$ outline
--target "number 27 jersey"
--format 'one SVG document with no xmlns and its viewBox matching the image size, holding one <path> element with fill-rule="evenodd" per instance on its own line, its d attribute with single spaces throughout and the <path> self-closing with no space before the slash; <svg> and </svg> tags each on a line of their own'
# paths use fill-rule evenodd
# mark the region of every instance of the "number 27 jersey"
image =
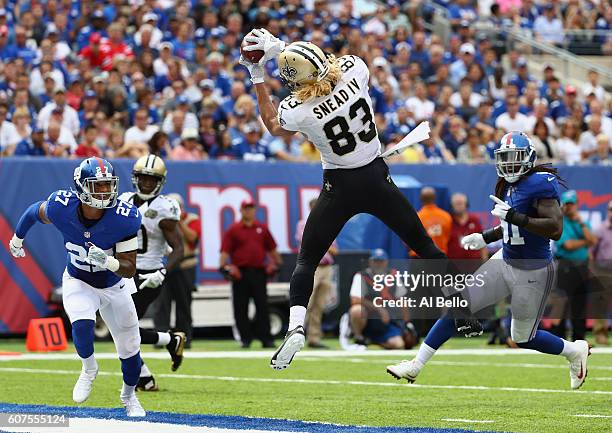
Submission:
<svg viewBox="0 0 612 433">
<path fill-rule="evenodd" d="M 358 56 L 346 55 L 337 59 L 343 74 L 331 94 L 311 99 L 303 103 L 292 96 L 285 98 L 279 106 L 278 115 L 279 123 L 285 130 L 301 132 L 314 144 L 321 154 L 323 169 L 354 168 L 366 165 L 381 154 L 381 145 L 375 123 L 371 99 L 368 92 L 369 72 L 366 64 Z"/>
<path fill-rule="evenodd" d="M 121 280 L 121 276 L 106 269 L 91 265 L 86 260 L 90 242 L 102 249 L 109 255 L 136 250 L 138 246 L 137 241 L 137 233 L 141 223 L 141 215 L 136 207 L 123 201 L 118 201 L 115 207 L 106 209 L 102 217 L 93 224 L 86 226 L 79 217 L 78 210 L 80 202 L 73 191 L 60 190 L 51 194 L 47 200 L 46 215 L 51 222 L 63 235 L 65 247 L 67 251 L 67 271 L 69 275 L 82 281 L 96 288 L 106 288 L 111 287 Z"/>
</svg>

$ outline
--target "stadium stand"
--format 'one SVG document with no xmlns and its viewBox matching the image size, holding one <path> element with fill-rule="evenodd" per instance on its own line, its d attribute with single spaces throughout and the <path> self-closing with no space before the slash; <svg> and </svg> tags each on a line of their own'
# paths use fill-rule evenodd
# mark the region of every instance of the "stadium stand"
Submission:
<svg viewBox="0 0 612 433">
<path fill-rule="evenodd" d="M 150 151 L 170 160 L 228 159 L 310 161 L 319 159 L 311 146 L 301 137 L 286 141 L 273 140 L 259 121 L 247 70 L 237 63 L 242 36 L 254 27 L 265 27 L 287 41 L 307 39 L 338 55 L 349 53 L 363 57 L 371 69 L 371 96 L 374 100 L 378 131 L 386 146 L 394 144 L 422 120 L 430 120 L 434 132 L 431 142 L 402 155 L 393 162 L 490 162 L 495 141 L 510 128 L 536 134 L 542 158 L 555 162 L 609 164 L 611 148 L 593 146 L 601 133 L 612 143 L 611 100 L 601 83 L 610 83 L 610 68 L 595 68 L 578 84 L 552 63 L 541 69 L 515 44 L 509 44 L 513 31 L 579 54 L 610 54 L 612 50 L 612 7 L 609 1 L 594 2 L 573 0 L 561 3 L 544 1 L 388 1 L 369 14 L 357 14 L 350 2 L 296 1 L 130 1 L 90 2 L 51 0 L 39 1 L 18 0 L 0 9 L 0 57 L 2 64 L 0 87 L 0 147 L 2 155 L 138 157 Z M 272 93 L 278 101 L 287 95 L 273 60 L 267 65 Z M 579 124 L 573 136 L 563 135 L 571 118 Z M 450 32 L 440 31 L 439 20 L 449 20 Z"/>
</svg>

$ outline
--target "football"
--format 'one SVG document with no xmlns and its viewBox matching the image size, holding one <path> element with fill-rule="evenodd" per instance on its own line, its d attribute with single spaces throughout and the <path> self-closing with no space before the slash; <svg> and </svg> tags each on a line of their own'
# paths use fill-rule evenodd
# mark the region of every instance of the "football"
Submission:
<svg viewBox="0 0 612 433">
<path fill-rule="evenodd" d="M 250 62 L 255 64 L 259 62 L 264 55 L 264 51 L 262 50 L 258 50 L 250 51 L 244 50 L 244 46 L 245 47 L 249 45 L 253 45 L 256 43 L 245 41 L 247 40 L 243 39 L 240 51 L 241 51 L 241 55 Z"/>
</svg>

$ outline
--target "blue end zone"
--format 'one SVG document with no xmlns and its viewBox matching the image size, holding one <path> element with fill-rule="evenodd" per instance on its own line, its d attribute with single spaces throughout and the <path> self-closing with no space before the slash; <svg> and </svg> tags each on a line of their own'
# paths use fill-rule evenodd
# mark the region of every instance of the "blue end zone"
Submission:
<svg viewBox="0 0 612 433">
<path fill-rule="evenodd" d="M 98 408 L 70 407 L 39 405 L 27 405 L 0 403 L 0 412 L 16 412 L 54 414 L 65 415 L 71 417 L 85 417 L 105 419 L 113 419 L 136 422 L 141 421 L 197 426 L 250 430 L 279 430 L 297 432 L 320 433 L 454 433 L 477 433 L 472 430 L 456 429 L 445 429 L 429 427 L 361 427 L 330 424 L 266 418 L 255 418 L 236 416 L 206 415 L 199 415 L 147 411 L 146 418 L 128 418 L 123 408 Z M 480 431 L 478 433 L 496 433 Z"/>
</svg>

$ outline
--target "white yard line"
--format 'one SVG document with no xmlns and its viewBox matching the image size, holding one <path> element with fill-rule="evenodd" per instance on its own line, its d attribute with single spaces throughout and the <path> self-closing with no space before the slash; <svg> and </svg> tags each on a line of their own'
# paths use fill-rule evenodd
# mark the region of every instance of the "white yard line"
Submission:
<svg viewBox="0 0 612 433">
<path fill-rule="evenodd" d="M 507 363 L 491 362 L 469 361 L 440 361 L 435 359 L 430 361 L 429 360 L 428 365 L 451 366 L 472 366 L 476 367 L 480 366 L 501 367 L 507 368 L 509 367 L 532 368 L 555 369 L 567 369 L 569 364 L 548 364 L 526 363 Z M 299 361 L 326 362 L 364 363 L 369 364 L 379 364 L 383 365 L 392 364 L 398 362 L 400 358 L 384 360 L 373 359 L 357 359 L 329 358 L 313 358 L 305 356 L 300 358 Z M 607 370 L 612 371 L 612 366 L 593 366 L 589 365 L 589 370 Z"/>
<path fill-rule="evenodd" d="M 544 393 L 582 395 L 612 395 L 612 391 L 592 390 L 572 390 L 529 388 L 515 387 L 502 387 L 459 385 L 408 384 L 396 382 L 341 381 L 337 380 L 300 379 L 278 378 L 243 377 L 229 376 L 197 375 L 179 374 L 156 374 L 156 377 L 172 379 L 203 380 L 237 382 L 283 383 L 291 383 L 325 385 L 347 385 L 362 386 L 385 387 L 401 387 L 407 390 L 414 389 L 438 389 L 461 390 L 490 391 L 524 392 L 527 393 Z M 7 372 L 41 374 L 51 374 L 72 375 L 76 377 L 80 374 L 80 370 L 65 370 L 45 369 L 23 368 L 6 368 L 0 367 L 0 372 Z M 118 372 L 108 372 L 100 371 L 98 375 L 117 376 L 123 375 Z"/>
<path fill-rule="evenodd" d="M 575 416 L 573 417 L 592 418 L 612 418 L 612 415 L 607 415 L 589 414 L 577 414 L 572 416 Z"/>
<path fill-rule="evenodd" d="M 496 421 L 490 420 L 479 420 L 461 419 L 442 418 L 441 421 L 453 422 L 464 423 L 493 423 Z"/>
<path fill-rule="evenodd" d="M 343 358 L 382 357 L 402 359 L 416 354 L 416 350 L 401 350 L 393 351 L 375 350 L 360 352 L 356 352 L 337 350 L 309 351 L 300 352 L 296 357 L 313 358 Z M 252 359 L 269 358 L 274 351 L 219 351 L 199 352 L 185 351 L 185 358 L 190 359 Z M 538 352 L 524 349 L 498 349 L 440 349 L 435 356 L 497 356 L 520 355 L 542 355 Z M 76 353 L 64 353 L 26 353 L 18 355 L 0 355 L 0 361 L 61 359 L 78 359 Z M 161 350 L 157 352 L 143 352 L 143 357 L 151 359 L 168 359 L 168 354 Z M 96 359 L 117 359 L 117 355 L 112 352 L 96 353 Z M 612 347 L 607 348 L 592 348 L 592 354 L 612 354 Z"/>
</svg>

